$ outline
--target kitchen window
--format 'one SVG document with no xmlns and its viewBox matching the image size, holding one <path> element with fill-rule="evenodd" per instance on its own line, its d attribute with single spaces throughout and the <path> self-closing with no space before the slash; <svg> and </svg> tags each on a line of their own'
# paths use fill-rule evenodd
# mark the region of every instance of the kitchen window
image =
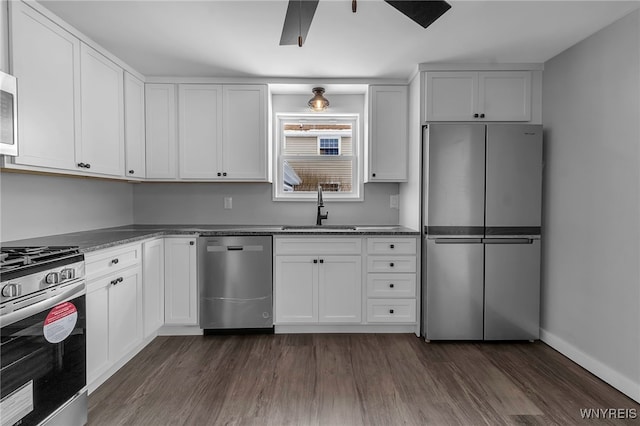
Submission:
<svg viewBox="0 0 640 426">
<path fill-rule="evenodd" d="M 278 134 L 274 160 L 275 177 L 274 199 L 295 201 L 316 200 L 318 186 L 322 187 L 324 200 L 362 200 L 362 180 L 360 176 L 360 155 L 359 120 L 358 115 L 321 115 L 277 115 Z"/>
</svg>

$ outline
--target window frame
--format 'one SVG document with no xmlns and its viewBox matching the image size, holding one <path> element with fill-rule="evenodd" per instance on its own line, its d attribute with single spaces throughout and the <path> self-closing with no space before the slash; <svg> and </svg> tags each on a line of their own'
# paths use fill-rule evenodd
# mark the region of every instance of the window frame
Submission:
<svg viewBox="0 0 640 426">
<path fill-rule="evenodd" d="M 315 202 L 317 198 L 317 193 L 312 191 L 296 192 L 288 192 L 284 190 L 284 161 L 291 159 L 322 161 L 351 160 L 352 164 L 352 191 L 348 193 L 343 193 L 327 191 L 323 192 L 323 200 L 328 201 L 363 201 L 364 188 L 363 169 L 362 165 L 364 152 L 360 114 L 356 113 L 350 114 L 331 114 L 277 113 L 275 121 L 275 135 L 272 164 L 274 172 L 273 189 L 273 201 L 292 201 Z M 342 155 L 342 138 L 339 136 L 339 155 L 319 155 L 320 136 L 318 134 L 317 149 L 319 154 L 306 156 L 302 155 L 289 156 L 281 155 L 284 149 L 285 135 L 284 126 L 293 122 L 308 123 L 351 123 L 352 155 Z M 321 137 L 330 137 L 329 134 Z"/>
<path fill-rule="evenodd" d="M 342 137 L 339 135 L 317 135 L 317 155 L 321 156 L 325 156 L 334 157 L 342 155 Z M 321 142 L 323 140 L 328 140 L 330 139 L 337 139 L 338 143 L 337 150 L 338 148 L 338 153 L 334 155 L 335 154 L 322 154 L 321 149 L 322 151 Z M 328 149 L 334 149 L 332 148 L 325 148 Z"/>
</svg>

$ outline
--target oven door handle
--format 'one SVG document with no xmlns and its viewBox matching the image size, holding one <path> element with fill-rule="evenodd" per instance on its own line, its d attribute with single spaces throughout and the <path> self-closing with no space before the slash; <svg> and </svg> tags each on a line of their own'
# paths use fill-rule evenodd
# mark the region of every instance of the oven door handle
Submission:
<svg viewBox="0 0 640 426">
<path fill-rule="evenodd" d="M 41 301 L 17 310 L 6 314 L 0 317 L 0 322 L 2 326 L 9 325 L 51 308 L 62 302 L 69 300 L 86 293 L 85 282 L 83 281 L 77 283 L 67 290 L 50 298 Z"/>
</svg>

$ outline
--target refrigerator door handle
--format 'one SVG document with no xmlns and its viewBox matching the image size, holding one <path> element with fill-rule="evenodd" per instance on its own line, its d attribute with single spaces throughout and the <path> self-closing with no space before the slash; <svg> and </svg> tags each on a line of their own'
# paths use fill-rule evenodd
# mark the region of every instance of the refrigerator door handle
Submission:
<svg viewBox="0 0 640 426">
<path fill-rule="evenodd" d="M 437 238 L 433 241 L 437 244 L 480 244 L 482 243 L 482 239 L 480 238 Z"/>
<path fill-rule="evenodd" d="M 534 239 L 529 238 L 487 238 L 482 240 L 484 244 L 532 244 Z"/>
</svg>

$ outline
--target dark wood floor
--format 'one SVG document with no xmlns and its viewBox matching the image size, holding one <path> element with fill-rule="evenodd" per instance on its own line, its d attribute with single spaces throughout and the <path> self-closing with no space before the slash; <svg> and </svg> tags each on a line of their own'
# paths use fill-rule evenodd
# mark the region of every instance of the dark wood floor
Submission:
<svg viewBox="0 0 640 426">
<path fill-rule="evenodd" d="M 616 420 L 582 420 L 580 409 L 634 409 L 640 417 L 640 405 L 634 402 L 542 343 L 427 343 L 409 334 L 303 335 L 159 337 L 89 397 L 89 425 L 445 425 L 518 424 L 522 425 L 621 424 L 638 424 L 640 419 Z"/>
</svg>

